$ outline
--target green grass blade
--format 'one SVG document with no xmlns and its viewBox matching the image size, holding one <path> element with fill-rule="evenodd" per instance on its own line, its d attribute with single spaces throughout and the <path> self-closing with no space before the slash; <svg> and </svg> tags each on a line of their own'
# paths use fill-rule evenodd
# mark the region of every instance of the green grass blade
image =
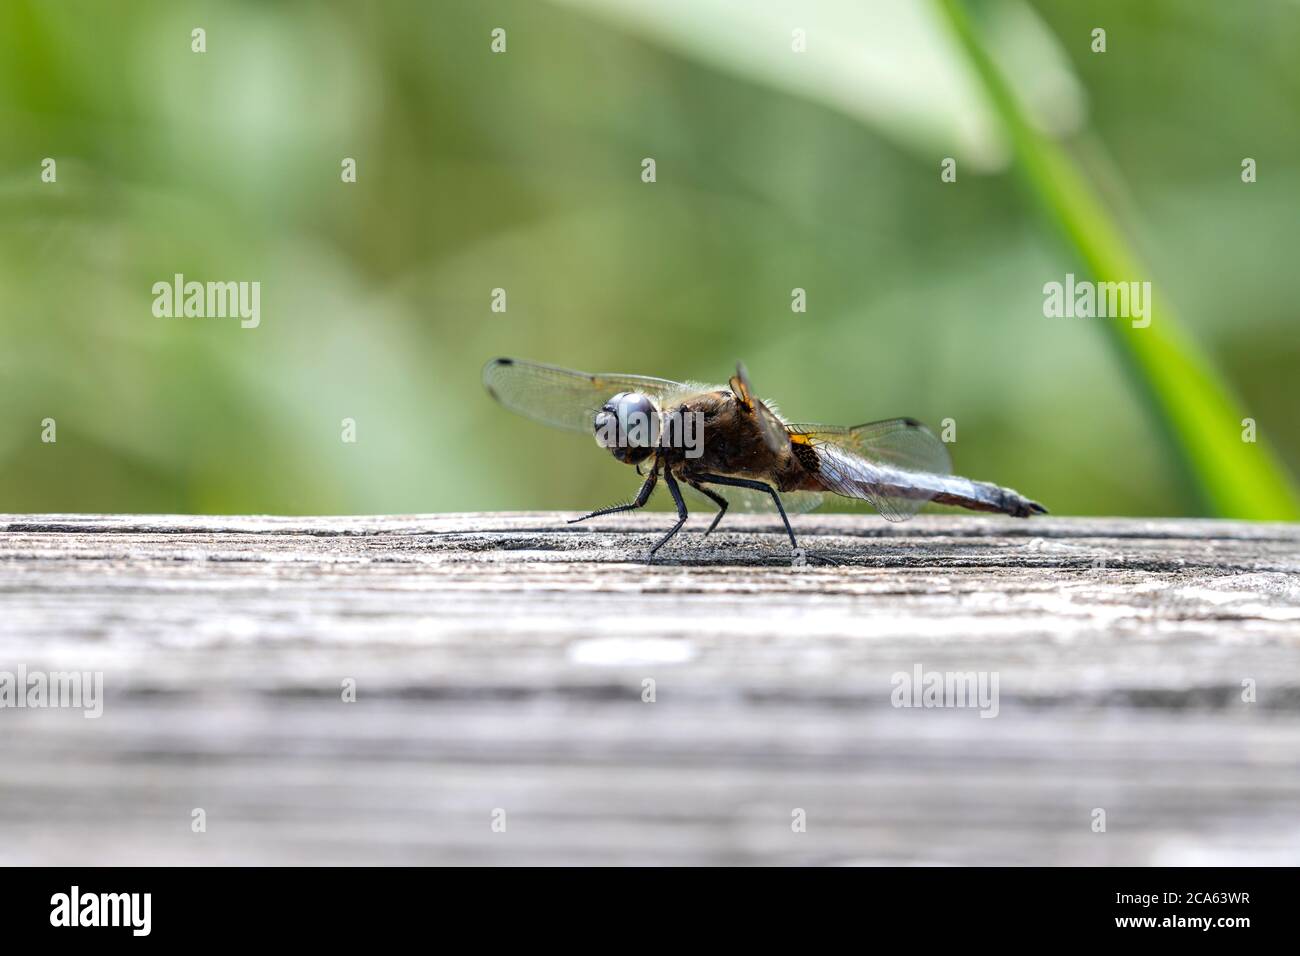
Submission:
<svg viewBox="0 0 1300 956">
<path fill-rule="evenodd" d="M 1149 327 L 1135 329 L 1127 321 L 1098 320 L 1152 413 L 1188 484 L 1210 512 L 1227 518 L 1294 520 L 1300 517 L 1300 497 L 1270 445 L 1261 437 L 1254 444 L 1242 440 L 1244 412 L 1211 363 L 1183 330 L 1157 288 L 1151 306 Z M 1062 147 L 1030 125 L 1018 99 L 986 49 L 961 0 L 937 0 L 1002 122 L 1021 173 L 1053 223 L 1063 232 L 1094 282 L 1128 282 L 1149 275 L 1085 178 Z"/>
</svg>

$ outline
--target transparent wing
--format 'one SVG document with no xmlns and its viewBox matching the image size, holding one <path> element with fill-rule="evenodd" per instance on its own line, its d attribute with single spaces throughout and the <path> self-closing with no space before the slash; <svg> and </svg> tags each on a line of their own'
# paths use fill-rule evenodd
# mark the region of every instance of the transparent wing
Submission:
<svg viewBox="0 0 1300 956">
<path fill-rule="evenodd" d="M 706 485 L 708 489 L 729 501 L 729 512 L 768 514 L 777 514 L 776 508 L 769 494 L 737 487 L 714 485 Z M 801 514 L 814 510 L 822 504 L 825 496 L 818 492 L 780 492 L 783 506 L 787 514 Z M 680 486 L 694 502 L 691 512 L 709 513 L 716 510 L 716 504 L 691 486 L 684 483 Z M 725 528 L 726 518 L 721 526 Z"/>
<path fill-rule="evenodd" d="M 944 476 L 951 474 L 951 461 L 946 446 L 921 423 L 910 418 L 899 418 L 850 427 L 818 425 L 788 425 L 791 441 L 811 446 L 817 454 L 818 477 L 827 490 L 843 496 L 866 501 L 888 520 L 899 521 L 912 517 L 933 497 L 945 490 Z"/>
<path fill-rule="evenodd" d="M 749 411 L 755 414 L 765 443 L 774 451 L 783 451 L 787 446 L 787 437 L 785 425 L 775 413 L 762 401 L 756 397 L 746 369 L 743 363 L 738 362 L 736 374 L 729 381 L 729 385 L 737 400 Z"/>
<path fill-rule="evenodd" d="M 594 374 L 506 358 L 497 358 L 488 362 L 483 369 L 483 382 L 489 394 L 506 407 L 522 415 L 552 426 L 590 434 L 593 429 L 594 415 L 609 398 L 623 390 L 645 393 L 660 402 L 661 408 L 669 396 L 689 390 L 685 384 L 652 377 L 602 373 Z"/>
</svg>

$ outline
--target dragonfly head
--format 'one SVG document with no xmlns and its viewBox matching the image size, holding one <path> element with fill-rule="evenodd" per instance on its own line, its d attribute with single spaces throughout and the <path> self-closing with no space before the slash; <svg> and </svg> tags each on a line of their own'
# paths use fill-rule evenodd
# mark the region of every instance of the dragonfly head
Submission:
<svg viewBox="0 0 1300 956">
<path fill-rule="evenodd" d="M 634 392 L 621 392 L 609 399 L 596 413 L 593 424 L 597 443 L 611 452 L 617 460 L 629 464 L 637 464 L 647 459 L 658 445 L 660 428 L 660 412 L 654 401 L 646 394 Z"/>
</svg>

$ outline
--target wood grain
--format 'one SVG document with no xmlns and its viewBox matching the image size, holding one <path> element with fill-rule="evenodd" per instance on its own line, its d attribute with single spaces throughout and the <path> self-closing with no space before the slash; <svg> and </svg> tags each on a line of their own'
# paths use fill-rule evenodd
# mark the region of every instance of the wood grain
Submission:
<svg viewBox="0 0 1300 956">
<path fill-rule="evenodd" d="M 375 517 L 0 516 L 0 671 L 102 671 L 104 716 L 88 720 L 77 709 L 0 709 L 0 863 L 823 864 L 854 863 L 1300 863 L 1300 528 L 1291 524 L 926 516 L 901 526 L 859 516 L 802 516 L 794 521 L 812 565 L 797 569 L 776 519 L 736 515 L 705 541 L 701 516 L 649 567 L 643 553 L 672 520 L 660 512 L 569 527 L 557 513 Z M 984 673 L 998 677 L 998 716 L 986 720 L 973 708 L 895 708 L 893 676 L 922 671 Z M 191 832 L 192 809 L 206 811 L 207 832 Z M 356 680 L 356 703 L 342 701 L 342 681 Z M 806 811 L 806 832 L 791 831 L 795 808 Z M 1106 832 L 1093 832 L 1094 809 L 1106 810 Z M 491 829 L 496 808 L 505 809 L 506 832 Z M 642 701 L 644 680 L 655 681 L 655 702 Z M 1243 701 L 1243 681 L 1254 681 L 1255 702 Z"/>
</svg>

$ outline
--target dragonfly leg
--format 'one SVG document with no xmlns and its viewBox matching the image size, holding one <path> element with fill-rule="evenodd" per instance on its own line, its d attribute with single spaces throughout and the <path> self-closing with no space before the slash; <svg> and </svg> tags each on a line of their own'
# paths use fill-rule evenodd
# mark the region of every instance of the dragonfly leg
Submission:
<svg viewBox="0 0 1300 956">
<path fill-rule="evenodd" d="M 649 560 L 653 560 L 655 553 L 679 531 L 687 519 L 688 513 L 678 485 L 670 470 L 664 469 L 664 478 L 678 511 L 679 520 L 651 549 L 649 555 Z"/>
<path fill-rule="evenodd" d="M 657 466 L 649 474 L 639 491 L 635 499 L 630 503 L 603 508 L 574 519 L 570 519 L 567 523 L 577 523 L 594 517 L 638 509 L 644 506 L 648 501 L 657 481 L 658 471 Z"/>
<path fill-rule="evenodd" d="M 746 488 L 770 494 L 782 519 L 793 548 L 798 548 L 797 542 L 791 526 L 778 493 L 775 488 L 761 481 L 723 476 L 704 473 L 692 476 L 697 480 L 703 482 Z"/>
<path fill-rule="evenodd" d="M 703 535 L 707 537 L 717 526 L 726 512 L 729 506 L 729 502 L 720 495 L 704 487 L 696 481 L 690 481 L 691 486 L 718 505 L 719 510 L 712 523 Z"/>
</svg>

